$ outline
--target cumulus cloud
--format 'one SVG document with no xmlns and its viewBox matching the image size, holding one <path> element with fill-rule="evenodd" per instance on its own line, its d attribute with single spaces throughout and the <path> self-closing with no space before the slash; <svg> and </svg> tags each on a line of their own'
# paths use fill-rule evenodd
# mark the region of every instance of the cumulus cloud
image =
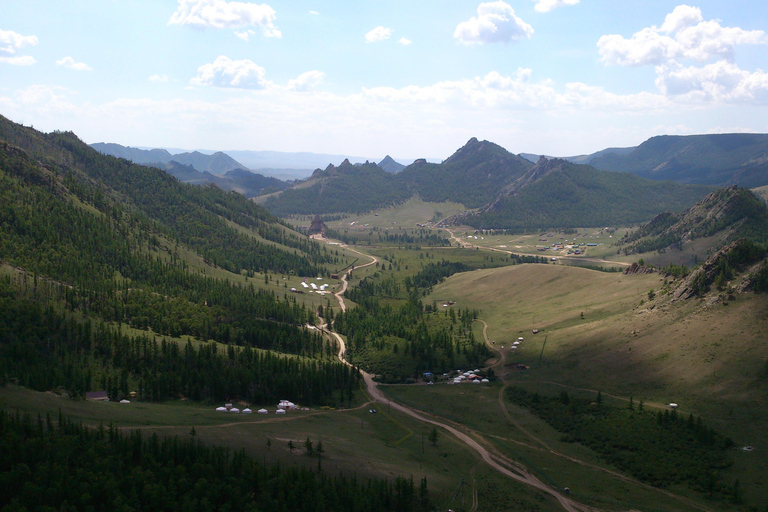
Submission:
<svg viewBox="0 0 768 512">
<path fill-rule="evenodd" d="M 515 15 L 514 9 L 504 1 L 494 1 L 496 2 L 481 3 L 478 7 L 478 16 L 459 24 L 455 29 L 454 36 L 461 43 L 467 45 L 516 41 L 531 37 L 534 31 L 531 26 Z"/>
<path fill-rule="evenodd" d="M 311 10 L 310 9 L 309 14 L 313 15 L 317 15 L 321 14 L 317 11 Z"/>
<path fill-rule="evenodd" d="M 539 12 L 549 12 L 558 7 L 563 6 L 570 5 L 574 5 L 578 4 L 580 0 L 534 0 L 536 3 L 535 10 Z"/>
<path fill-rule="evenodd" d="M 365 37 L 367 43 L 380 42 L 388 39 L 391 37 L 392 31 L 391 29 L 382 26 L 378 26 L 366 34 Z"/>
<path fill-rule="evenodd" d="M 250 29 L 242 32 L 239 32 L 235 31 L 235 36 L 242 40 L 246 42 L 250 42 L 250 36 L 256 34 L 256 32 Z"/>
<path fill-rule="evenodd" d="M 412 41 L 404 37 L 403 37 L 398 41 L 401 45 L 406 46 L 412 44 Z"/>
<path fill-rule="evenodd" d="M 19 66 L 28 66 L 33 64 L 37 61 L 31 56 L 20 56 L 16 55 L 17 51 L 25 47 L 37 45 L 38 41 L 37 37 L 33 35 L 29 36 L 24 36 L 13 31 L 8 31 L 0 29 L 0 63 Z"/>
<path fill-rule="evenodd" d="M 766 104 L 768 100 L 768 77 L 761 69 L 754 72 L 740 69 L 735 62 L 735 49 L 737 45 L 750 44 L 768 44 L 768 35 L 762 30 L 746 30 L 736 27 L 724 27 L 719 20 L 705 20 L 699 8 L 680 4 L 667 16 L 661 26 L 647 27 L 626 38 L 620 35 L 608 35 L 601 37 L 597 44 L 603 62 L 608 65 L 636 66 L 654 65 L 657 76 L 656 85 L 663 94 L 689 102 Z M 696 64 L 686 66 L 685 60 Z"/>
<path fill-rule="evenodd" d="M 151 82 L 156 83 L 164 83 L 169 81 L 169 77 L 165 74 L 156 74 L 151 76 L 147 79 Z"/>
<path fill-rule="evenodd" d="M 733 62 L 735 46 L 741 44 L 764 44 L 768 42 L 768 35 L 762 30 L 747 31 L 737 27 L 723 27 L 718 20 L 705 21 L 699 8 L 681 5 L 668 15 L 661 27 L 653 26 L 641 30 L 628 39 L 616 34 L 602 36 L 597 44 L 602 61 L 607 64 L 630 66 L 650 65 L 658 65 L 673 59 L 690 59 L 703 62 L 715 58 L 722 58 Z"/>
<path fill-rule="evenodd" d="M 669 105 L 669 101 L 661 95 L 648 93 L 633 95 L 618 95 L 607 92 L 601 88 L 578 83 L 566 84 L 564 92 L 559 92 L 550 80 L 535 82 L 531 80 L 532 70 L 521 67 L 512 77 L 493 71 L 484 76 L 471 79 L 444 81 L 428 86 L 409 86 L 401 88 L 384 87 L 368 88 L 363 90 L 363 96 L 369 100 L 402 104 L 428 104 L 445 105 L 454 108 L 477 108 L 558 111 L 562 109 L 581 109 L 600 110 L 605 108 L 615 112 L 641 112 L 656 111 Z"/>
<path fill-rule="evenodd" d="M 56 65 L 77 71 L 92 71 L 92 68 L 88 65 L 84 63 L 80 62 L 76 62 L 71 56 L 68 56 L 56 61 Z"/>
<path fill-rule="evenodd" d="M 213 63 L 206 64 L 199 67 L 197 76 L 190 80 L 190 85 L 209 86 L 228 88 L 255 89 L 265 89 L 272 84 L 265 79 L 265 69 L 247 59 L 234 61 L 223 55 L 217 58 Z"/>
<path fill-rule="evenodd" d="M 692 66 L 685 67 L 676 62 L 672 62 L 658 67 L 656 84 L 663 93 L 672 96 L 677 96 L 684 100 L 701 102 L 768 104 L 768 74 L 760 70 L 750 72 L 740 69 L 737 64 L 723 60 L 701 67 Z"/>
<path fill-rule="evenodd" d="M 317 70 L 313 70 L 301 74 L 295 79 L 290 80 L 287 87 L 289 90 L 300 91 L 307 91 L 312 89 L 316 86 L 321 83 L 325 76 L 325 73 Z"/>
<path fill-rule="evenodd" d="M 281 37 L 281 32 L 275 26 L 276 13 L 269 5 L 246 2 L 219 0 L 178 0 L 178 7 L 169 20 L 169 24 L 189 25 L 201 28 L 211 27 L 220 29 L 256 26 L 261 28 L 266 37 Z"/>
<path fill-rule="evenodd" d="M 0 63 L 3 63 L 11 65 L 23 66 L 27 66 L 35 64 L 36 60 L 30 56 L 22 56 L 4 57 L 0 56 Z"/>
<path fill-rule="evenodd" d="M 17 50 L 29 46 L 34 46 L 38 44 L 38 39 L 35 35 L 28 36 L 24 36 L 13 31 L 8 31 L 0 29 L 0 53 L 15 54 Z"/>
</svg>

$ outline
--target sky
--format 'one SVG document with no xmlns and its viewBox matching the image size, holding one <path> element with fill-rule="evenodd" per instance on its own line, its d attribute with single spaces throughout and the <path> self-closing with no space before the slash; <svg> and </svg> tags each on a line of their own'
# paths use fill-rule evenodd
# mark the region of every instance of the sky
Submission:
<svg viewBox="0 0 768 512">
<path fill-rule="evenodd" d="M 222 0 L 0 0 L 0 115 L 43 131 L 72 131 L 87 143 L 109 142 L 138 147 L 331 153 L 378 159 L 385 157 L 445 159 L 473 137 L 499 144 L 511 152 L 568 156 L 591 153 L 605 148 L 634 146 L 655 135 L 768 131 L 768 3 L 751 0 L 701 0 L 688 3 L 658 0 L 516 0 L 485 2 L 458 0 L 268 0 L 264 3 Z"/>
</svg>

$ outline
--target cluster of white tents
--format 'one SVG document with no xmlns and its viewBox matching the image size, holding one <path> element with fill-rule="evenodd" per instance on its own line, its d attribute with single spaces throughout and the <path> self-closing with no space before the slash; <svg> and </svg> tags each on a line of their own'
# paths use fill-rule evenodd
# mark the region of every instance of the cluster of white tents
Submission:
<svg viewBox="0 0 768 512">
<path fill-rule="evenodd" d="M 490 382 L 487 378 L 483 378 L 478 374 L 480 370 L 476 368 L 475 370 L 462 372 L 460 369 L 456 371 L 460 374 L 452 379 L 448 384 L 460 384 L 464 382 L 470 382 L 478 384 L 486 384 Z"/>
<path fill-rule="evenodd" d="M 312 282 L 308 283 L 306 281 L 302 281 L 301 284 L 303 288 L 307 289 L 310 293 L 314 292 L 323 295 L 328 292 L 327 291 L 329 284 L 323 284 L 318 287 L 317 284 Z M 322 280 L 322 278 L 317 278 L 317 280 Z"/>
<path fill-rule="evenodd" d="M 513 342 L 511 346 L 510 345 L 510 350 L 515 351 L 516 351 L 524 340 L 524 338 L 522 337 L 520 337 L 516 340 L 518 341 Z"/>
<path fill-rule="evenodd" d="M 217 412 L 241 413 L 244 414 L 252 414 L 253 412 L 249 407 L 241 410 L 230 403 L 228 403 L 223 406 L 215 408 Z M 295 404 L 287 400 L 281 400 L 277 407 L 275 414 L 285 414 L 287 410 L 297 410 L 300 408 Z M 263 408 L 256 411 L 259 414 L 268 414 L 268 410 Z"/>
<path fill-rule="evenodd" d="M 235 407 L 219 407 L 215 409 L 218 412 L 240 413 L 245 414 L 251 414 L 253 411 L 249 408 L 245 408 L 241 410 L 239 408 Z"/>
</svg>

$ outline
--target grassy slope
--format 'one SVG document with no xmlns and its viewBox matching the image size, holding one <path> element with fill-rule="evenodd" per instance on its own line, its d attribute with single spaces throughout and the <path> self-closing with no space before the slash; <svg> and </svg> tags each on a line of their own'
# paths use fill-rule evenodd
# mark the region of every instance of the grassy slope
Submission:
<svg viewBox="0 0 768 512">
<path fill-rule="evenodd" d="M 700 415 L 740 445 L 752 445 L 758 450 L 768 450 L 768 411 L 765 407 L 768 383 L 764 368 L 768 353 L 763 336 L 768 326 L 768 302 L 764 295 L 745 294 L 726 304 L 708 306 L 705 301 L 670 302 L 661 292 L 663 278 L 658 275 L 626 276 L 565 267 L 524 265 L 518 267 L 484 270 L 455 276 L 436 288 L 433 297 L 456 297 L 458 307 L 470 304 L 482 311 L 480 318 L 488 321 L 488 336 L 499 345 L 521 336 L 527 338 L 516 360 L 531 366 L 531 370 L 511 375 L 514 379 L 554 394 L 562 388 L 549 382 L 642 399 L 651 406 L 677 402 L 684 414 Z M 755 503 L 768 499 L 768 464 L 760 458 L 739 451 L 729 477 L 741 479 L 747 497 Z M 648 292 L 654 288 L 659 296 L 653 303 L 648 302 Z M 546 338 L 541 367 L 537 364 Z M 538 335 L 530 334 L 533 327 L 543 330 Z"/>
</svg>

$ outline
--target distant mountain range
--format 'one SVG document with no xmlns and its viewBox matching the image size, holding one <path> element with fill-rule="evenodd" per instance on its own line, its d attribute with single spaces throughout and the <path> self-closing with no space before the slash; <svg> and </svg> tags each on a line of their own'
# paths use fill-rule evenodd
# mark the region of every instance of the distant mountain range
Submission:
<svg viewBox="0 0 768 512">
<path fill-rule="evenodd" d="M 347 160 L 338 167 L 332 166 L 316 171 L 311 178 L 267 198 L 263 205 L 278 215 L 302 214 L 361 213 L 398 204 L 416 195 L 429 202 L 457 202 L 472 210 L 445 221 L 449 223 L 462 223 L 481 228 L 500 228 L 522 230 L 556 227 L 576 227 L 627 224 L 646 221 L 663 210 L 680 210 L 690 206 L 713 189 L 707 186 L 653 181 L 627 173 L 608 172 L 558 159 L 541 158 L 537 165 L 493 143 L 473 138 L 442 163 L 435 164 L 419 160 L 395 174 L 388 173 L 375 164 L 353 165 Z"/>
<path fill-rule="evenodd" d="M 101 153 L 127 159 L 139 164 L 163 164 L 173 161 L 192 166 L 199 171 L 207 171 L 218 175 L 237 168 L 250 170 L 257 173 L 290 181 L 309 177 L 314 170 L 333 164 L 337 165 L 346 160 L 353 164 L 363 164 L 370 160 L 362 157 L 304 152 L 253 151 L 241 150 L 213 151 L 201 150 L 188 152 L 180 149 L 136 148 L 123 146 L 118 144 L 101 142 L 90 145 Z M 395 173 L 405 168 L 404 162 L 411 163 L 412 159 L 399 162 L 388 155 L 380 163 L 385 170 Z"/>
<path fill-rule="evenodd" d="M 166 164 L 173 161 L 183 165 L 190 166 L 201 172 L 209 172 L 213 174 L 222 174 L 235 169 L 246 169 L 246 167 L 228 155 L 220 151 L 212 154 L 205 154 L 197 151 L 173 154 L 164 149 L 156 149 L 146 150 L 123 146 L 111 143 L 95 143 L 90 146 L 104 154 L 126 159 L 138 164 Z"/>
<path fill-rule="evenodd" d="M 709 135 L 675 136 L 659 136 L 649 139 L 637 147 L 623 148 L 610 148 L 588 155 L 565 157 L 568 161 L 579 164 L 588 164 L 601 170 L 633 173 L 646 178 L 657 180 L 670 180 L 685 183 L 694 183 L 721 186 L 737 185 L 742 187 L 751 188 L 768 185 L 768 134 L 713 134 Z M 520 155 L 535 163 L 539 156 L 527 153 Z"/>
</svg>

